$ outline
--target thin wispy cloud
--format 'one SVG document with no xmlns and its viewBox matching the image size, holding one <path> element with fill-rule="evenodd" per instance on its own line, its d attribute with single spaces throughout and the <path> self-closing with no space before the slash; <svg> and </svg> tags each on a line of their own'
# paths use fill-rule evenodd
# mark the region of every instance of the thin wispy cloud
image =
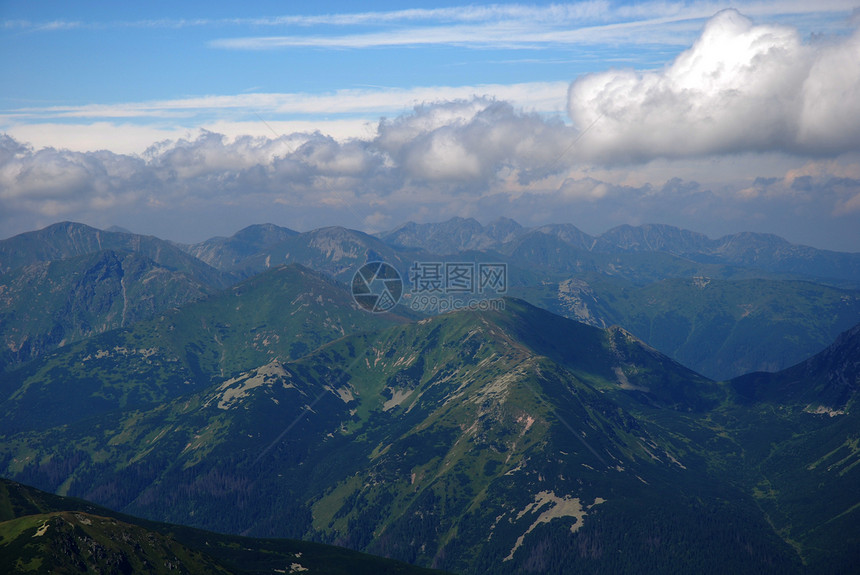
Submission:
<svg viewBox="0 0 860 575">
<path fill-rule="evenodd" d="M 689 36 L 699 29 L 702 22 L 720 10 L 733 5 L 710 2 L 679 3 L 665 2 L 649 2 L 633 5 L 615 5 L 609 2 L 596 1 L 567 5 L 534 6 L 514 5 L 473 6 L 433 10 L 414 10 L 352 14 L 320 17 L 296 17 L 271 20 L 282 24 L 364 26 L 411 22 L 413 26 L 337 35 L 294 34 L 274 36 L 249 36 L 212 40 L 211 46 L 224 49 L 261 50 L 295 47 L 309 47 L 338 49 L 430 45 L 448 45 L 477 47 L 531 48 L 549 45 L 614 43 L 679 45 L 688 42 Z M 854 7 L 849 1 L 832 0 L 813 5 L 807 2 L 764 2 L 744 4 L 745 12 L 759 16 L 837 12 L 849 13 Z"/>
<path fill-rule="evenodd" d="M 360 114 L 385 115 L 393 111 L 405 111 L 419 104 L 468 98 L 475 96 L 490 96 L 541 112 L 559 112 L 563 110 L 564 100 L 568 86 L 568 82 L 532 82 L 534 83 L 454 86 L 431 86 L 408 88 L 377 88 L 345 89 L 326 94 L 296 93 L 291 94 L 273 93 L 260 93 L 229 95 L 216 95 L 146 102 L 15 108 L 0 112 L 0 118 L 11 120 L 35 119 L 46 121 L 59 119 L 150 118 L 185 117 L 221 111 L 243 111 L 247 113 L 287 115 L 294 116 L 324 114 Z"/>
<path fill-rule="evenodd" d="M 220 39 L 210 42 L 210 46 L 218 48 L 249 50 L 262 50 L 293 47 L 305 47 L 339 49 L 431 45 L 447 45 L 480 48 L 535 48 L 546 45 L 590 45 L 605 42 L 622 42 L 632 44 L 647 44 L 684 45 L 688 43 L 680 33 L 693 34 L 700 26 L 695 22 L 685 19 L 680 21 L 662 19 L 565 29 L 547 30 L 545 26 L 532 22 L 508 21 L 474 25 L 419 27 L 378 32 L 332 36 L 295 35 L 285 36 L 264 36 Z M 663 26 L 659 29 L 655 28 L 656 23 Z"/>
<path fill-rule="evenodd" d="M 296 14 L 248 18 L 148 19 L 129 21 L 70 21 L 36 22 L 28 20 L 10 20 L 2 22 L 4 27 L 26 29 L 31 28 L 45 30 L 67 27 L 129 27 L 150 28 L 157 27 L 170 28 L 243 26 L 272 27 L 296 26 L 301 27 L 326 26 L 373 26 L 414 22 L 469 23 L 506 20 L 515 21 L 528 21 L 536 23 L 552 23 L 578 21 L 605 20 L 611 16 L 611 4 L 603 0 L 597 0 L 570 4 L 561 4 L 541 6 L 513 4 L 467 5 L 454 7 L 426 9 L 418 8 L 387 11 L 373 11 L 311 15 L 307 14 Z"/>
<path fill-rule="evenodd" d="M 294 14 L 237 18 L 168 18 L 129 20 L 67 20 L 57 19 L 43 22 L 21 19 L 1 20 L 1 28 L 41 31 L 76 29 L 139 28 L 209 28 L 222 29 L 230 27 L 293 27 L 308 29 L 321 26 L 370 28 L 390 25 L 413 24 L 440 28 L 440 37 L 445 37 L 447 24 L 464 25 L 463 30 L 477 30 L 494 26 L 549 27 L 560 29 L 609 23 L 625 24 L 633 27 L 707 19 L 721 9 L 736 8 L 751 16 L 768 16 L 849 12 L 856 6 L 851 0 L 829 0 L 813 3 L 802 0 L 779 0 L 768 2 L 669 2 L 659 1 L 625 4 L 603 0 L 543 5 L 513 4 L 468 5 L 440 8 L 416 8 L 386 11 L 372 11 L 323 14 Z M 217 39 L 216 46 L 248 48 L 241 42 L 250 42 L 250 38 Z M 356 42 L 343 35 L 343 42 Z M 283 36 L 285 44 L 289 42 L 292 36 Z"/>
</svg>

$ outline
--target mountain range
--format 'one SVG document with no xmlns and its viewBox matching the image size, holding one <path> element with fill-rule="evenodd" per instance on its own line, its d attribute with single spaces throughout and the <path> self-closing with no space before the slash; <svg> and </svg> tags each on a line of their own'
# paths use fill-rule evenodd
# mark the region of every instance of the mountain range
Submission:
<svg viewBox="0 0 860 575">
<path fill-rule="evenodd" d="M 472 250 L 490 250 L 505 251 L 505 247 L 535 232 L 555 237 L 578 249 L 595 253 L 665 253 L 703 263 L 717 263 L 732 266 L 754 268 L 775 273 L 796 274 L 802 276 L 833 280 L 860 281 L 860 255 L 816 249 L 811 247 L 793 244 L 775 235 L 746 232 L 724 236 L 715 240 L 706 235 L 665 225 L 649 224 L 639 226 L 621 225 L 598 236 L 586 234 L 571 224 L 547 225 L 531 228 L 523 227 L 513 220 L 502 218 L 484 226 L 472 218 L 455 218 L 439 224 L 417 224 L 410 222 L 378 236 L 390 244 L 424 249 L 430 252 L 445 255 Z"/>
<path fill-rule="evenodd" d="M 850 274 L 821 276 L 767 266 L 791 259 L 763 249 L 746 264 L 671 252 L 710 244 L 694 233 L 660 227 L 618 232 L 613 249 L 574 244 L 585 236 L 571 225 L 528 230 L 508 219 L 486 226 L 456 219 L 445 224 L 459 251 L 445 254 L 442 232 L 414 224 L 377 237 L 337 227 L 299 233 L 266 224 L 195 246 L 165 246 L 166 259 L 123 236 L 101 250 L 93 229 L 69 224 L 0 242 L 0 254 L 16 253 L 0 279 L 4 337 L 27 330 L 31 339 L 60 324 L 67 338 L 10 359 L 0 379 L 0 475 L 57 496 L 5 482 L 3 489 L 45 501 L 62 495 L 83 499 L 20 510 L 0 499 L 0 561 L 96 561 L 83 542 L 114 562 L 180 562 L 203 571 L 241 572 L 240 547 L 284 563 L 301 545 L 326 544 L 456 573 L 663 573 L 669 571 L 791 573 L 851 573 L 860 562 L 860 456 L 856 407 L 860 378 L 860 309 Z M 493 262 L 507 264 L 508 296 L 487 307 L 426 316 L 400 304 L 388 313 L 370 314 L 355 303 L 348 284 L 359 265 L 381 259 L 400 269 L 408 293 L 413 262 Z M 850 261 L 855 254 L 810 254 L 821 261 Z M 176 263 L 192 257 L 203 272 Z M 129 541 L 151 541 L 140 554 Z"/>
<path fill-rule="evenodd" d="M 250 226 L 227 238 L 219 237 L 193 245 L 179 245 L 148 236 L 103 231 L 79 224 L 63 223 L 0 241 L 0 296 L 5 305 L 0 310 L 0 373 L 81 338 L 157 316 L 160 312 L 204 296 L 278 265 L 298 263 L 347 284 L 361 264 L 375 259 L 396 266 L 408 288 L 412 283 L 414 262 L 488 262 L 506 265 L 508 293 L 570 318 L 603 328 L 616 324 L 693 369 L 719 381 L 757 370 L 780 370 L 819 351 L 860 318 L 860 282 L 856 273 L 860 255 L 817 250 L 763 234 L 740 234 L 712 240 L 700 234 L 667 226 L 620 227 L 593 238 L 569 224 L 525 228 L 506 218 L 483 227 L 475 220 L 456 218 L 441 224 L 409 224 L 375 237 L 358 231 L 332 227 L 300 233 L 270 224 Z M 133 268 L 107 264 L 116 259 L 123 261 L 134 253 Z"/>
</svg>

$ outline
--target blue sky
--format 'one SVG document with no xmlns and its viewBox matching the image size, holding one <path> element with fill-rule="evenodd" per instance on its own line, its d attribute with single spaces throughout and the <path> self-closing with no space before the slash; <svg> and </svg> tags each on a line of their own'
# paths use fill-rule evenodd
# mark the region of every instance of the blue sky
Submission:
<svg viewBox="0 0 860 575">
<path fill-rule="evenodd" d="M 654 67 L 663 64 L 695 37 L 703 18 L 671 23 L 667 30 L 680 30 L 683 36 L 672 37 L 672 49 L 662 43 L 667 32 L 662 31 L 653 39 L 635 30 L 618 35 L 598 28 L 625 22 L 636 24 L 642 18 L 604 14 L 601 2 L 567 6 L 514 5 L 466 6 L 455 3 L 435 3 L 425 8 L 404 8 L 403 3 L 377 3 L 356 13 L 356 3 L 267 3 L 222 7 L 201 3 L 146 3 L 145 8 L 110 4 L 88 7 L 86 3 L 6 3 L 2 53 L 18 56 L 3 59 L 2 71 L 7 80 L 3 102 L 6 111 L 55 106 L 117 105 L 155 101 L 180 101 L 209 95 L 238 96 L 249 94 L 328 94 L 349 91 L 373 94 L 424 87 L 461 87 L 551 82 L 566 85 L 578 75 L 612 66 Z M 277 112 L 263 105 L 231 109 L 229 117 L 255 119 L 254 112 L 272 121 L 287 118 L 325 118 L 333 115 Z M 543 40 L 540 34 L 568 32 L 573 24 L 610 38 Z M 216 107 L 195 110 L 201 115 L 184 123 L 194 128 L 197 121 L 226 115 Z M 373 112 L 399 113 L 411 107 L 408 99 L 399 106 L 379 105 Z M 563 113 L 565 102 L 561 101 L 543 112 Z M 347 101 L 341 111 L 339 115 L 350 115 Z"/>
<path fill-rule="evenodd" d="M 69 218 L 103 227 L 115 224 L 185 242 L 229 234 L 250 223 L 267 221 L 299 229 L 335 224 L 376 232 L 410 220 L 432 222 L 467 214 L 485 222 L 504 215 L 528 225 L 567 221 L 595 234 L 622 223 L 667 223 L 716 235 L 745 230 L 778 233 L 795 242 L 860 252 L 860 40 L 856 2 L 768 2 L 512 3 L 180 2 L 0 2 L 0 238 Z"/>
</svg>

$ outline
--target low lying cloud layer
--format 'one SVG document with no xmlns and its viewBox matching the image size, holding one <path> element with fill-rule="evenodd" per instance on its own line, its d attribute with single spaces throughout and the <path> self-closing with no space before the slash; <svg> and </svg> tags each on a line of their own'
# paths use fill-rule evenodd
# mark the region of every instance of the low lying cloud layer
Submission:
<svg viewBox="0 0 860 575">
<path fill-rule="evenodd" d="M 189 242 L 216 235 L 228 235 L 248 224 L 269 221 L 301 230 L 334 224 L 371 231 L 388 229 L 408 220 L 439 221 L 455 216 L 473 216 L 485 222 L 504 215 L 531 225 L 569 221 L 594 234 L 623 223 L 669 223 L 715 235 L 745 230 L 768 231 L 817 246 L 857 251 L 860 214 L 860 153 L 829 160 L 810 160 L 798 168 L 795 158 L 756 155 L 676 161 L 613 169 L 572 168 L 567 159 L 580 145 L 572 128 L 519 113 L 504 103 L 478 100 L 418 108 L 413 114 L 380 123 L 374 139 L 341 142 L 319 134 L 296 134 L 275 139 L 245 137 L 233 139 L 207 132 L 194 139 L 167 142 L 151 147 L 144 156 L 31 148 L 8 137 L 0 137 L 0 227 L 6 236 L 69 218 L 102 227 L 118 224 L 138 232 Z"/>
<path fill-rule="evenodd" d="M 712 18 L 695 44 L 677 57 L 671 65 L 660 71 L 613 70 L 580 77 L 570 86 L 568 112 L 576 127 L 596 126 L 589 136 L 589 155 L 592 160 L 613 162 L 646 160 L 656 157 L 680 157 L 713 154 L 774 151 L 817 156 L 856 150 L 860 147 L 860 30 L 846 39 L 804 42 L 794 28 L 772 25 L 756 25 L 735 10 L 725 10 Z"/>
<path fill-rule="evenodd" d="M 510 104 L 484 98 L 416 107 L 413 113 L 380 122 L 372 139 L 339 141 L 319 133 L 295 134 L 274 138 L 244 136 L 232 139 L 208 131 L 195 138 L 153 144 L 142 156 L 101 152 L 79 152 L 50 148 L 36 150 L 8 136 L 0 137 L 0 200 L 5 205 L 4 219 L 15 213 L 27 213 L 48 218 L 72 217 L 82 212 L 124 207 L 190 209 L 207 204 L 229 205 L 246 203 L 261 206 L 272 202 L 299 208 L 349 203 L 362 195 L 362 202 L 381 202 L 394 194 L 460 194 L 474 197 L 512 181 L 518 185 L 546 177 L 563 166 L 554 162 L 571 144 L 576 134 L 559 120 L 544 120 L 541 116 L 516 111 Z"/>
</svg>

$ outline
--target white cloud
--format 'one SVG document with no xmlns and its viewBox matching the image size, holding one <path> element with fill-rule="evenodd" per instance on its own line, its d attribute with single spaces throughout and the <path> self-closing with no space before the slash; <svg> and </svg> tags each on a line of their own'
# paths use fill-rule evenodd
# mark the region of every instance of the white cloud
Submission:
<svg viewBox="0 0 860 575">
<path fill-rule="evenodd" d="M 276 138 L 244 136 L 231 137 L 204 131 L 195 137 L 161 141 L 137 156 L 104 151 L 84 152 L 50 148 L 34 149 L 4 135 L 0 155 L 0 196 L 8 214 L 26 212 L 42 216 L 110 208 L 133 210 L 164 206 L 180 211 L 205 203 L 228 205 L 239 201 L 261 206 L 274 202 L 295 206 L 322 206 L 358 196 L 369 203 L 422 189 L 424 198 L 453 191 L 475 197 L 508 179 L 538 180 L 561 167 L 550 165 L 574 137 L 573 131 L 558 120 L 545 120 L 539 115 L 519 112 L 508 103 L 482 98 L 417 107 L 411 114 L 380 122 L 367 138 L 339 141 L 319 133 L 294 133 Z"/>
<path fill-rule="evenodd" d="M 175 19 L 165 18 L 130 21 L 67 21 L 35 22 L 28 20 L 7 20 L 0 23 L 0 28 L 50 30 L 75 27 L 102 28 L 114 27 L 161 28 L 214 27 L 234 26 L 275 27 L 295 26 L 299 27 L 328 26 L 370 26 L 420 21 L 461 22 L 470 22 L 505 19 L 529 20 L 551 22 L 562 20 L 605 18 L 610 11 L 610 3 L 604 0 L 590 0 L 573 4 L 558 4 L 543 6 L 512 4 L 465 5 L 442 8 L 414 8 L 397 10 L 316 14 L 297 14 L 243 18 L 229 18 L 215 19 L 209 18 Z"/>
<path fill-rule="evenodd" d="M 300 26 L 296 33 L 274 36 L 255 35 L 219 39 L 211 42 L 212 47 L 246 50 L 262 50 L 292 47 L 311 47 L 335 49 L 430 45 L 450 45 L 480 47 L 531 47 L 551 45 L 612 43 L 677 45 L 686 43 L 699 24 L 727 5 L 708 1 L 690 2 L 651 1 L 630 5 L 599 0 L 587 2 L 539 6 L 515 4 L 498 4 L 486 6 L 463 6 L 439 9 L 356 13 L 319 16 L 290 16 L 255 20 L 258 25 Z M 732 3 L 752 15 L 766 17 L 791 14 L 797 16 L 839 12 L 849 13 L 855 6 L 848 0 L 828 0 L 815 2 L 783 1 Z M 304 33 L 320 25 L 372 27 L 370 31 L 359 30 L 344 34 Z"/>
<path fill-rule="evenodd" d="M 7 126 L 4 131 L 19 142 L 26 142 L 37 148 L 52 147 L 80 152 L 107 150 L 119 154 L 141 154 L 155 142 L 185 140 L 193 140 L 204 132 L 213 132 L 224 135 L 231 140 L 245 136 L 270 138 L 288 134 L 308 134 L 319 132 L 341 141 L 366 138 L 376 130 L 375 123 L 362 118 L 356 119 L 345 118 L 334 120 L 256 121 L 241 121 L 219 120 L 201 123 L 196 129 L 159 124 L 151 125 L 106 122 L 74 123 L 42 122 Z"/>
<path fill-rule="evenodd" d="M 261 36 L 221 39 L 210 42 L 211 47 L 238 50 L 267 50 L 285 48 L 306 47 L 336 49 L 358 49 L 407 46 L 448 45 L 482 48 L 528 48 L 551 44 L 593 44 L 611 42 L 638 44 L 655 43 L 681 45 L 685 44 L 685 37 L 672 32 L 682 30 L 689 33 L 695 26 L 685 23 L 664 23 L 664 29 L 654 30 L 652 21 L 612 25 L 605 25 L 568 30 L 548 30 L 519 22 L 508 22 L 466 26 L 438 26 L 336 36 L 325 35 Z"/>
<path fill-rule="evenodd" d="M 0 139 L 0 237 L 63 218 L 104 226 L 118 223 L 132 229 L 187 241 L 231 233 L 245 224 L 269 220 L 299 229 L 336 224 L 377 229 L 412 219 L 436 221 L 455 215 L 473 215 L 485 221 L 503 215 L 531 224 L 569 221 L 595 233 L 621 223 L 664 222 L 714 234 L 753 228 L 820 245 L 825 240 L 812 231 L 827 230 L 827 241 L 848 245 L 856 236 L 860 183 L 860 154 L 807 162 L 798 169 L 796 161 L 783 155 L 762 155 L 651 162 L 640 169 L 579 166 L 573 170 L 557 158 L 578 154 L 574 130 L 559 121 L 517 111 L 510 104 L 484 98 L 420 106 L 408 114 L 380 122 L 366 138 L 341 141 L 317 133 L 291 134 L 277 138 L 242 136 L 232 138 L 206 131 L 194 137 L 160 142 L 139 156 L 107 152 L 78 152 L 52 148 L 34 149 L 6 136 Z"/>
<path fill-rule="evenodd" d="M 57 32 L 76 29 L 171 29 L 194 28 L 223 32 L 238 28 L 244 35 L 210 40 L 209 46 L 227 49 L 256 50 L 291 47 L 310 47 L 334 49 L 432 45 L 450 45 L 480 47 L 541 47 L 551 45 L 591 45 L 604 43 L 684 45 L 694 35 L 700 23 L 722 8 L 735 7 L 752 16 L 770 18 L 791 15 L 795 21 L 835 13 L 849 14 L 856 5 L 850 0 L 821 0 L 814 3 L 802 0 L 785 0 L 746 2 L 715 2 L 708 0 L 685 2 L 657 0 L 631 4 L 601 0 L 543 5 L 523 4 L 464 5 L 441 8 L 311 14 L 293 14 L 238 18 L 145 19 L 134 21 L 109 21 L 105 20 L 36 22 L 24 20 L 8 20 L 0 23 L 3 29 L 36 32 Z M 285 30 L 290 33 L 275 35 L 259 35 L 260 28 Z"/>
<path fill-rule="evenodd" d="M 824 152 L 831 152 L 860 147 L 860 29 L 848 41 L 824 47 L 814 55 L 813 63 L 802 85 L 802 102 L 797 139 L 801 147 Z"/>
<path fill-rule="evenodd" d="M 345 89 L 327 93 L 264 93 L 229 95 L 213 95 L 169 100 L 125 103 L 106 105 L 58 106 L 36 108 L 20 108 L 6 111 L 0 118 L 10 123 L 22 119 L 115 118 L 177 118 L 188 117 L 205 112 L 238 110 L 248 112 L 300 115 L 331 114 L 356 114 L 401 112 L 419 104 L 469 98 L 473 96 L 489 96 L 509 101 L 516 105 L 544 111 L 560 111 L 567 87 L 567 82 L 534 82 L 509 84 L 484 84 L 457 86 L 422 86 L 410 88 Z"/>
<path fill-rule="evenodd" d="M 836 153 L 858 149 L 860 142 L 860 33 L 828 44 L 804 44 L 795 29 L 772 25 L 756 25 L 734 10 L 725 10 L 709 20 L 697 42 L 664 70 L 653 72 L 615 70 L 588 75 L 577 79 L 569 89 L 568 113 L 575 124 L 582 128 L 596 122 L 596 127 L 588 134 L 589 158 L 607 161 L 639 161 L 659 157 L 678 157 L 750 151 L 782 151 L 807 154 Z"/>
<path fill-rule="evenodd" d="M 418 107 L 413 114 L 402 116 L 391 122 L 380 122 L 377 146 L 402 167 L 407 177 L 429 181 L 452 181 L 473 182 L 477 185 L 492 186 L 494 182 L 512 172 L 524 179 L 548 175 L 548 170 L 559 169 L 553 162 L 573 141 L 574 133 L 559 121 L 546 120 L 534 114 L 517 113 L 510 104 L 483 98 Z"/>
</svg>

